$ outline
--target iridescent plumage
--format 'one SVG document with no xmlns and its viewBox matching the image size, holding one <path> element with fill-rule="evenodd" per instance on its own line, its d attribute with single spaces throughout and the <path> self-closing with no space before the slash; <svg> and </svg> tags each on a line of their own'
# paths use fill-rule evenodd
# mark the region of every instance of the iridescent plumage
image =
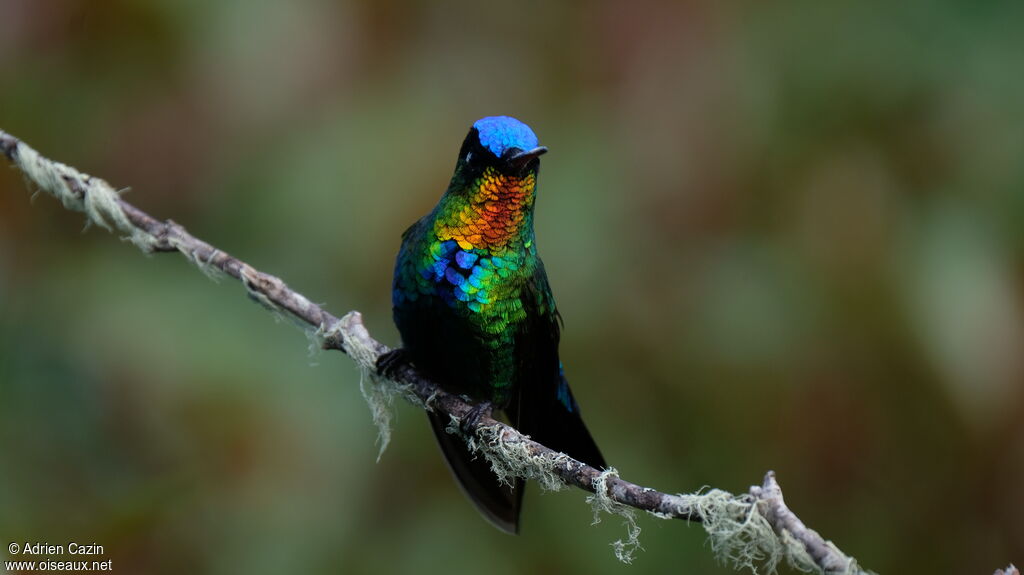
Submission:
<svg viewBox="0 0 1024 575">
<path fill-rule="evenodd" d="M 605 463 L 582 421 L 558 359 L 560 320 L 534 240 L 533 211 L 537 188 L 538 156 L 545 152 L 530 127 L 512 118 L 498 116 L 478 120 L 466 137 L 449 187 L 433 211 L 406 230 L 395 268 L 393 293 L 394 319 L 402 335 L 404 355 L 449 392 L 462 393 L 506 411 L 512 424 L 542 442 L 599 468 Z M 443 451 L 458 480 L 483 513 L 505 531 L 516 531 L 522 491 L 521 482 L 511 489 L 501 486 L 482 460 L 473 460 L 463 444 L 443 431 L 447 423 L 432 416 L 432 423 Z"/>
</svg>

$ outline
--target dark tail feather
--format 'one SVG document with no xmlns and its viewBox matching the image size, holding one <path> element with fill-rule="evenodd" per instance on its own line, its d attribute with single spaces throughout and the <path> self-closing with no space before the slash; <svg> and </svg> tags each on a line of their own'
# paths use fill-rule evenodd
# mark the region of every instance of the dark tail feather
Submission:
<svg viewBox="0 0 1024 575">
<path fill-rule="evenodd" d="M 449 416 L 429 411 L 428 416 L 439 446 L 449 467 L 461 488 L 485 518 L 501 530 L 511 534 L 518 534 L 519 518 L 524 487 L 522 479 L 516 479 L 513 487 L 499 483 L 497 477 L 491 469 L 490 463 L 481 455 L 473 456 L 461 439 L 445 431 L 449 420 Z"/>
<path fill-rule="evenodd" d="M 583 421 L 578 406 L 564 377 L 560 375 L 558 384 L 554 393 L 551 387 L 539 386 L 523 389 L 517 403 L 510 406 L 509 412 L 517 423 L 517 429 L 547 447 L 567 454 L 577 460 L 599 469 L 606 468 L 605 460 Z"/>
</svg>

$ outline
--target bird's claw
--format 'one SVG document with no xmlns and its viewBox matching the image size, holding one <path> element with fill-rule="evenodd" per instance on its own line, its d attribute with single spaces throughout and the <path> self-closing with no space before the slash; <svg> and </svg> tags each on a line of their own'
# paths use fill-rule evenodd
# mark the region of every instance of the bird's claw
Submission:
<svg viewBox="0 0 1024 575">
<path fill-rule="evenodd" d="M 460 425 L 461 431 L 467 435 L 472 435 L 480 421 L 485 416 L 490 417 L 492 413 L 493 409 L 492 403 L 488 401 L 484 401 L 474 405 L 463 419 Z"/>
<path fill-rule="evenodd" d="M 376 363 L 376 369 L 378 374 L 388 379 L 393 379 L 397 376 L 400 369 L 411 364 L 408 354 L 404 348 L 396 348 L 379 356 Z"/>
</svg>

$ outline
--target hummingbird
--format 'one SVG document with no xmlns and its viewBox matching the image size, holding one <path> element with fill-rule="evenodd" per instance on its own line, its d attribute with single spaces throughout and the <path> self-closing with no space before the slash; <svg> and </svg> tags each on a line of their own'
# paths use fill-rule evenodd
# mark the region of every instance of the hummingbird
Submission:
<svg viewBox="0 0 1024 575">
<path fill-rule="evenodd" d="M 402 347 L 382 357 L 378 366 L 386 372 L 401 363 L 410 363 L 447 392 L 466 396 L 475 403 L 474 412 L 501 411 L 513 427 L 541 443 L 596 468 L 605 468 L 604 459 L 581 418 L 580 408 L 569 387 L 558 352 L 562 322 L 536 245 L 533 222 L 540 158 L 546 151 L 529 125 L 509 116 L 492 116 L 475 121 L 464 140 L 449 185 L 434 209 L 405 230 L 395 264 L 392 291 L 393 319 L 401 335 Z M 500 482 L 484 458 L 473 455 L 461 439 L 446 432 L 447 417 L 428 411 L 429 421 L 444 457 L 458 484 L 486 519 L 505 532 L 518 533 L 524 486 L 522 478 L 510 484 Z"/>
</svg>

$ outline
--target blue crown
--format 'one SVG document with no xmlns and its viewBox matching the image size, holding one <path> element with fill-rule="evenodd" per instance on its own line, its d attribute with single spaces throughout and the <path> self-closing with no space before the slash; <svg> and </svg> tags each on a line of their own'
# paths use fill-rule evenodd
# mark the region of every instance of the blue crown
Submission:
<svg viewBox="0 0 1024 575">
<path fill-rule="evenodd" d="M 500 158 L 507 149 L 518 148 L 522 150 L 532 150 L 538 146 L 538 139 L 529 126 L 514 118 L 506 116 L 494 116 L 483 118 L 474 123 L 473 127 L 478 130 L 480 143 L 492 152 L 495 156 Z"/>
</svg>

